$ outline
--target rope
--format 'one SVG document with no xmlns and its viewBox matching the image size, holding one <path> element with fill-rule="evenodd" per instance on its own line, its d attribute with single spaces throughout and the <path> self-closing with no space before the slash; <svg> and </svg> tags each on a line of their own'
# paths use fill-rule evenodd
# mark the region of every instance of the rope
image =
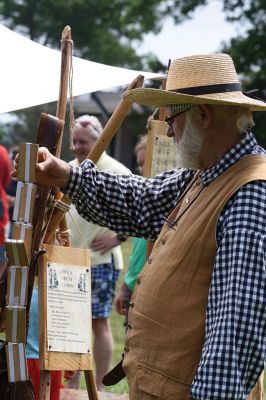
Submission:
<svg viewBox="0 0 266 400">
<path fill-rule="evenodd" d="M 79 228 L 74 219 L 73 215 L 72 215 L 70 211 L 69 214 L 76 229 L 81 239 L 82 240 L 86 250 L 87 248 L 89 251 L 89 247 L 88 247 L 86 242 Z"/>
<path fill-rule="evenodd" d="M 159 108 L 156 108 L 152 115 L 148 117 L 146 127 L 147 130 L 150 130 L 150 123 L 153 119 L 154 120 L 156 114 L 159 110 Z"/>
<path fill-rule="evenodd" d="M 49 212 L 49 216 L 46 222 L 46 224 L 42 234 L 40 245 L 42 245 L 47 232 L 47 230 L 53 216 L 54 211 L 56 208 L 63 212 L 64 213 L 69 212 L 71 206 L 59 200 L 55 200 L 54 198 L 50 198 L 49 201 L 48 208 Z"/>
<path fill-rule="evenodd" d="M 75 121 L 73 105 L 73 41 L 71 41 L 71 56 L 70 60 L 69 79 L 69 91 L 70 95 L 69 104 L 69 126 L 70 144 L 70 149 L 73 150 L 73 132 L 75 125 Z"/>
<path fill-rule="evenodd" d="M 58 240 L 59 245 L 64 246 L 65 246 L 67 242 L 68 244 L 68 239 L 70 235 L 71 231 L 69 229 L 64 231 L 58 230 L 57 230 L 55 234 L 56 238 L 57 242 Z"/>
<path fill-rule="evenodd" d="M 56 208 L 65 213 L 70 211 L 70 207 L 71 206 L 65 203 L 60 200 L 58 200 L 54 202 L 54 208 Z"/>
</svg>

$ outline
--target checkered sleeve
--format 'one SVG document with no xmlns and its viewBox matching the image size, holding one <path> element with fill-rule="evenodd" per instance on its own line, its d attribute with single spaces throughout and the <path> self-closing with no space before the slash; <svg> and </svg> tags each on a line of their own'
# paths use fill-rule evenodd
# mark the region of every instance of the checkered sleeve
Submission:
<svg viewBox="0 0 266 400">
<path fill-rule="evenodd" d="M 165 219 L 174 206 L 180 193 L 193 176 L 193 171 L 184 169 L 176 170 L 171 170 L 159 175 L 153 179 L 147 179 L 132 174 L 128 175 L 120 175 L 109 172 L 98 171 L 94 164 L 87 159 L 80 167 L 71 167 L 70 179 L 68 188 L 64 191 L 72 200 L 77 209 L 78 213 L 84 218 L 99 225 L 108 227 L 116 232 L 132 236 L 140 236 L 151 240 L 156 238 L 160 231 Z"/>
<path fill-rule="evenodd" d="M 266 181 L 260 181 L 246 184 L 226 206 L 219 219 L 217 231 L 218 252 L 216 258 L 209 295 L 206 323 L 206 335 L 199 367 L 192 386 L 192 394 L 196 399 L 203 400 L 210 399 L 214 400 L 229 399 L 245 400 L 264 368 L 266 352 L 266 290 L 265 269 L 266 247 Z"/>
</svg>

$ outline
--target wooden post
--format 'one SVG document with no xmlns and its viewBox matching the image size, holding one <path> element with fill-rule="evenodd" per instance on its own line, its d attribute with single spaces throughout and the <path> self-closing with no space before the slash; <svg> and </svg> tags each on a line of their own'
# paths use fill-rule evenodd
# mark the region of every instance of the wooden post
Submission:
<svg viewBox="0 0 266 400">
<path fill-rule="evenodd" d="M 51 380 L 51 372 L 46 370 L 40 370 L 40 395 L 39 400 L 50 400 L 50 396 Z"/>
</svg>

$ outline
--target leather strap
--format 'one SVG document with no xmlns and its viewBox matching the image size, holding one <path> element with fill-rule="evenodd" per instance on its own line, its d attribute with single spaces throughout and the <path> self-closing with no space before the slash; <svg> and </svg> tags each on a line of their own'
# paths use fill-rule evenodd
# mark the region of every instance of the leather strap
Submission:
<svg viewBox="0 0 266 400">
<path fill-rule="evenodd" d="M 115 367 L 104 376 L 102 382 L 105 386 L 109 386 L 114 385 L 121 381 L 126 375 L 122 367 L 123 359 L 115 366 Z"/>
<path fill-rule="evenodd" d="M 241 87 L 240 83 L 228 83 L 226 84 L 222 84 L 208 85 L 193 87 L 181 88 L 173 90 L 173 92 L 182 93 L 180 94 L 196 95 L 200 95 L 217 93 L 221 93 L 237 91 L 241 91 Z"/>
</svg>

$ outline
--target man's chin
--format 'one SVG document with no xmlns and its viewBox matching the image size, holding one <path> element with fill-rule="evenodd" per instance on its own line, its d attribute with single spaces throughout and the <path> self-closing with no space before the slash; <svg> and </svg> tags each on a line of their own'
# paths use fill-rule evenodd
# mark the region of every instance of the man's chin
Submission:
<svg viewBox="0 0 266 400">
<path fill-rule="evenodd" d="M 198 160 L 193 157 L 188 155 L 186 156 L 177 154 L 176 159 L 176 163 L 178 168 L 184 168 L 195 169 L 199 169 L 199 165 Z"/>
<path fill-rule="evenodd" d="M 87 157 L 85 156 L 76 156 L 77 159 L 80 165 L 85 159 L 86 161 Z"/>
</svg>

